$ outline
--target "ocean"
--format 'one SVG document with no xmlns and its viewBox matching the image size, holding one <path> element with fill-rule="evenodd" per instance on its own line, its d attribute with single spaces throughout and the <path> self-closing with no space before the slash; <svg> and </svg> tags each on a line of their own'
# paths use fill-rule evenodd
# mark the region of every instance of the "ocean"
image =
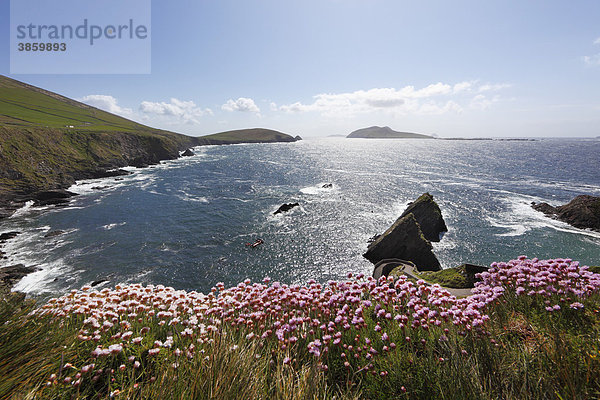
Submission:
<svg viewBox="0 0 600 400">
<path fill-rule="evenodd" d="M 130 176 L 78 182 L 70 190 L 80 194 L 66 207 L 35 208 L 28 205 L 0 224 L 0 233 L 15 230 L 23 233 L 3 247 L 10 257 L 6 265 L 21 263 L 41 268 L 20 281 L 14 288 L 43 299 L 104 279 L 98 288 L 123 283 L 163 284 L 174 288 L 207 292 L 219 281 L 230 287 L 248 278 L 255 282 L 266 277 L 290 284 L 340 279 L 350 272 L 372 274 L 373 265 L 362 257 L 370 237 L 386 230 L 412 201 L 426 191 L 438 202 L 449 231 L 433 249 L 444 268 L 467 263 L 487 265 L 494 261 L 507 261 L 521 255 L 541 258 L 568 257 L 589 265 L 600 265 L 600 233 L 578 229 L 546 217 L 529 206 L 532 201 L 560 205 L 580 194 L 600 195 L 600 140 L 546 139 L 531 141 L 383 140 L 328 138 L 288 143 L 195 147 L 195 156 L 169 161 L 144 169 L 129 168 Z M 286 213 L 272 215 L 281 204 L 299 202 L 299 206 Z M 259 238 L 265 243 L 253 248 L 245 245 Z M 48 238 L 44 235 L 58 229 L 65 233 Z"/>
</svg>

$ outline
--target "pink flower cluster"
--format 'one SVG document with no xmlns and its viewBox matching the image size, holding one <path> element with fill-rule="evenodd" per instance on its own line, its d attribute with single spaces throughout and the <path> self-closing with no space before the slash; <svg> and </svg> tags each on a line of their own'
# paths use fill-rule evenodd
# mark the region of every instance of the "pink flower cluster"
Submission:
<svg viewBox="0 0 600 400">
<path fill-rule="evenodd" d="M 288 285 L 266 279 L 261 283 L 252 283 L 247 280 L 227 290 L 221 283 L 207 295 L 176 290 L 158 285 L 145 287 L 137 284 L 96 291 L 88 287 L 72 291 L 63 297 L 52 299 L 37 312 L 81 324 L 78 337 L 81 341 L 95 343 L 90 354 L 91 359 L 81 360 L 82 365 L 107 357 L 119 356 L 127 359 L 131 366 L 137 368 L 143 352 L 152 357 L 203 357 L 202 346 L 214 340 L 217 335 L 230 335 L 249 341 L 271 342 L 281 350 L 284 364 L 290 364 L 298 352 L 311 353 L 326 370 L 329 352 L 342 357 L 347 368 L 353 364 L 366 371 L 373 358 L 392 351 L 399 345 L 408 346 L 413 336 L 416 341 L 425 341 L 434 329 L 441 335 L 449 332 L 449 328 L 464 333 L 480 327 L 488 317 L 479 311 L 485 304 L 456 298 L 437 285 L 427 286 L 421 281 L 416 284 L 401 276 L 396 280 L 383 278 L 378 281 L 360 275 L 354 278 L 350 275 L 344 282 L 331 281 L 323 285 L 312 280 L 306 285 Z M 162 328 L 163 339 L 158 341 L 159 332 Z M 361 364 L 368 363 L 364 369 Z"/>
<path fill-rule="evenodd" d="M 448 340 L 448 336 L 453 334 L 464 335 L 471 331 L 482 332 L 488 317 L 484 311 L 488 305 L 513 290 L 516 295 L 543 296 L 549 311 L 560 309 L 558 302 L 551 304 L 549 300 L 560 298 L 573 310 L 583 308 L 582 299 L 600 289 L 600 275 L 591 273 L 576 262 L 560 259 L 543 261 L 521 257 L 506 263 L 493 263 L 489 271 L 481 274 L 471 297 L 458 299 L 438 285 L 426 285 L 424 281 L 412 282 L 406 277 L 376 279 L 349 275 L 346 281 L 331 281 L 324 285 L 312 280 L 305 285 L 288 285 L 266 279 L 259 283 L 251 283 L 249 279 L 229 289 L 219 283 L 208 295 L 161 286 L 123 285 L 99 291 L 86 287 L 50 301 L 35 313 L 52 316 L 77 327 L 79 340 L 89 344 L 90 354 L 83 360 L 71 360 L 78 368 L 75 383 L 92 372 L 96 378 L 103 369 L 95 366 L 109 364 L 112 359 L 122 365 L 116 371 L 142 368 L 147 360 L 166 360 L 174 369 L 187 359 L 209 360 L 208 355 L 215 341 L 223 337 L 231 338 L 230 351 L 236 351 L 244 341 L 277 347 L 282 364 L 293 366 L 300 357 L 313 358 L 325 370 L 332 365 L 343 365 L 350 371 L 368 372 L 385 377 L 388 371 L 374 371 L 374 359 L 401 349 L 413 352 L 431 343 Z"/>
<path fill-rule="evenodd" d="M 562 259 L 538 260 L 537 258 L 529 259 L 525 256 L 521 256 L 517 259 L 508 262 L 492 263 L 489 271 L 479 274 L 481 281 L 476 284 L 473 297 L 489 303 L 497 298 L 506 290 L 512 290 L 516 296 L 540 296 L 544 301 L 546 310 L 550 312 L 562 309 L 560 303 L 566 303 L 570 308 L 575 310 L 583 308 L 583 304 L 575 299 L 583 299 L 594 293 L 598 293 L 600 286 L 600 274 L 596 274 L 589 271 L 587 266 L 580 266 L 579 262 L 568 259 Z"/>
</svg>

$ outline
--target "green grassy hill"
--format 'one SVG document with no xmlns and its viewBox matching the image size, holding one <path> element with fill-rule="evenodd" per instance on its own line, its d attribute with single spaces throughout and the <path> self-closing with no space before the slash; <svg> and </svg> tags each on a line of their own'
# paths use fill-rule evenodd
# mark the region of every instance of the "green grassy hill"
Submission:
<svg viewBox="0 0 600 400">
<path fill-rule="evenodd" d="M 131 165 L 141 166 L 156 163 L 161 160 L 177 158 L 180 150 L 197 144 L 197 138 L 148 127 L 62 96 L 0 75 L 0 208 L 12 208 L 38 191 L 66 187 L 78 179 L 95 177 L 107 169 Z"/>
<path fill-rule="evenodd" d="M 107 112 L 98 109 L 57 94 L 0 75 L 0 125 L 10 127 L 27 127 L 66 128 L 90 131 L 148 131 L 159 132 L 159 131 Z"/>
<path fill-rule="evenodd" d="M 101 176 L 108 169 L 131 165 L 140 167 L 179 157 L 179 151 L 198 145 L 248 143 L 295 142 L 296 138 L 274 130 L 258 128 L 223 132 L 201 137 L 192 137 L 149 127 L 57 94 L 4 76 L 0 76 L 0 218 L 8 213 L 1 211 L 14 209 L 40 191 L 51 189 L 62 189 L 71 185 L 75 180 Z"/>
<path fill-rule="evenodd" d="M 261 143 L 284 142 L 296 142 L 298 139 L 284 133 L 270 129 L 260 128 L 252 128 L 250 129 L 246 129 L 227 131 L 199 137 L 199 144 L 224 144 L 247 143 Z"/>
<path fill-rule="evenodd" d="M 144 166 L 179 157 L 179 151 L 198 145 L 249 143 L 292 142 L 298 139 L 277 131 L 260 128 L 231 131 L 200 137 L 192 137 L 149 127 L 54 93 L 4 76 L 0 76 L 0 217 L 5 216 L 40 191 L 51 189 L 62 189 L 71 185 L 75 180 L 100 176 L 108 169 L 131 165 Z"/>
<path fill-rule="evenodd" d="M 395 131 L 388 127 L 371 126 L 373 127 L 364 128 L 354 131 L 347 136 L 347 138 L 377 138 L 382 139 L 411 138 L 430 139 L 434 138 L 431 136 L 420 134 L 405 132 L 401 132 Z"/>
</svg>

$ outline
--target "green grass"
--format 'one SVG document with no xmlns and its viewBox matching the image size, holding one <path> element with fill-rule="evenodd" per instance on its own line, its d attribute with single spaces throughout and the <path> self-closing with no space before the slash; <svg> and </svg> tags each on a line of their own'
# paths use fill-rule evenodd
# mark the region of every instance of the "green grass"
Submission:
<svg viewBox="0 0 600 400">
<path fill-rule="evenodd" d="M 68 126 L 75 126 L 71 129 L 83 129 L 89 131 L 137 131 L 150 128 L 118 116 L 67 98 L 11 79 L 0 75 L 0 124 L 7 126 L 18 126 L 29 127 L 34 126 L 50 128 L 64 128 Z"/>
<path fill-rule="evenodd" d="M 461 267 L 449 268 L 438 271 L 425 271 L 417 273 L 419 277 L 431 283 L 436 283 L 446 287 L 455 288 L 468 288 L 473 287 L 473 280 L 468 277 L 464 266 L 459 266 Z"/>
<path fill-rule="evenodd" d="M 160 160 L 176 158 L 179 150 L 196 145 L 197 139 L 162 130 L 151 128 L 48 91 L 0 76 L 0 197 L 8 197 L 44 189 L 69 186 L 74 180 L 93 176 L 95 171 L 129 165 L 155 163 Z"/>
</svg>

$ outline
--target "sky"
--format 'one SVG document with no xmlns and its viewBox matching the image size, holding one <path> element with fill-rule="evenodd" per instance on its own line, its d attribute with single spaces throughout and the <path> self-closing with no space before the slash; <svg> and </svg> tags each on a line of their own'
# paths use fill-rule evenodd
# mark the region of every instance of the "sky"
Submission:
<svg viewBox="0 0 600 400">
<path fill-rule="evenodd" d="M 600 137 L 600 1 L 472 0 L 407 1 L 395 0 L 151 0 L 151 66 L 146 74 L 10 74 L 10 0 L 0 0 L 0 74 L 55 92 L 151 126 L 196 136 L 234 129 L 263 127 L 305 137 L 345 135 L 356 129 L 374 125 L 388 126 L 392 129 L 448 137 Z"/>
</svg>

